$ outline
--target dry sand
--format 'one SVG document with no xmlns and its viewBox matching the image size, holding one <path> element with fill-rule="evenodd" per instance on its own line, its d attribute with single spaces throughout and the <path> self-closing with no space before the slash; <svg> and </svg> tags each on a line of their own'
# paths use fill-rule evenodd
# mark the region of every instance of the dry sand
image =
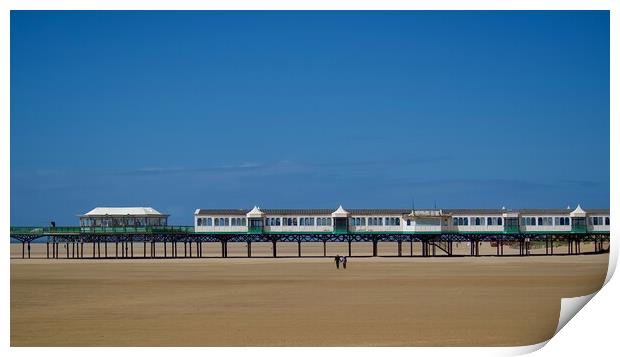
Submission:
<svg viewBox="0 0 620 357">
<path fill-rule="evenodd" d="M 606 274 L 608 255 L 542 257 L 386 258 L 351 258 L 347 270 L 336 270 L 331 258 L 277 259 L 77 260 L 11 259 L 11 346 L 386 346 L 511 346 L 538 343 L 551 337 L 557 325 L 560 309 L 560 298 L 589 294 L 600 288 Z"/>
</svg>

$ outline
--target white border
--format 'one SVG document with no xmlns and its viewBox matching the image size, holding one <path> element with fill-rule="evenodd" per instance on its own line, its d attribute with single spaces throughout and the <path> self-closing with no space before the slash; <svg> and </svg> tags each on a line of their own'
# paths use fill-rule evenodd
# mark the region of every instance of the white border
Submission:
<svg viewBox="0 0 620 357">
<path fill-rule="evenodd" d="M 340 10 L 371 9 L 468 10 L 546 10 L 573 10 L 578 9 L 601 10 L 611 10 L 610 113 L 611 118 L 618 118 L 617 99 L 618 87 L 618 1 L 561 1 L 557 0 L 487 1 L 442 0 L 430 1 L 345 1 L 341 0 L 293 1 L 206 1 L 190 0 L 170 1 L 158 0 L 62 1 L 40 0 L 34 1 L 0 0 L 1 11 L 0 18 L 1 57 L 0 64 L 0 106 L 2 121 L 0 132 L 1 160 L 3 171 L 0 197 L 4 197 L 0 219 L 0 231 L 9 232 L 10 195 L 10 133 L 8 120 L 10 113 L 10 63 L 10 10 L 52 10 L 73 9 L 88 10 L 92 9 L 123 10 L 147 9 L 154 10 L 176 9 L 180 10 L 203 9 L 283 9 L 300 10 L 318 9 Z M 541 347 L 544 343 L 539 345 L 512 349 L 498 348 L 417 348 L 363 349 L 299 348 L 293 350 L 286 348 L 245 349 L 241 348 L 185 348 L 159 349 L 155 348 L 127 349 L 104 349 L 62 348 L 58 349 L 14 348 L 7 351 L 16 355 L 31 355 L 44 353 L 51 356 L 82 355 L 86 353 L 94 355 L 113 353 L 145 353 L 156 356 L 178 353 L 201 355 L 205 353 L 227 354 L 290 355 L 340 354 L 344 352 L 359 355 L 382 352 L 403 356 L 421 352 L 425 355 L 439 355 L 454 354 L 469 356 L 527 353 Z M 620 295 L 617 282 L 611 281 L 592 301 L 583 308 L 584 312 L 568 323 L 568 328 L 562 330 L 539 353 L 543 355 L 573 355 L 576 351 L 582 354 L 607 355 L 614 354 L 618 313 L 617 302 Z M 8 244 L 2 250 L 4 293 L 2 297 L 3 318 L 0 326 L 3 345 L 7 349 L 10 344 L 9 323 L 10 304 L 9 295 L 10 266 Z M 617 119 L 610 122 L 611 143 L 610 182 L 618 182 L 617 166 L 613 160 L 618 149 L 613 133 L 618 133 Z M 616 266 L 618 251 L 614 238 L 618 230 L 618 224 L 612 224 L 612 251 L 607 279 L 611 277 Z M 617 200 L 620 194 L 613 184 L 610 188 L 612 222 L 619 222 Z"/>
</svg>

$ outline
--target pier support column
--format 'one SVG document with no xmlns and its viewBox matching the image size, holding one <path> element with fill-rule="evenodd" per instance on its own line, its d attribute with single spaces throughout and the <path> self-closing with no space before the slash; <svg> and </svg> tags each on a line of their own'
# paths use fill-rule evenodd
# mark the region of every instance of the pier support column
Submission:
<svg viewBox="0 0 620 357">
<path fill-rule="evenodd" d="M 189 245 L 189 257 L 192 258 L 192 243 L 190 240 Z"/>
<path fill-rule="evenodd" d="M 51 258 L 49 256 L 49 241 L 47 241 L 46 244 L 46 257 L 47 259 Z"/>
<path fill-rule="evenodd" d="M 273 257 L 276 258 L 277 256 L 277 241 L 275 240 L 272 241 L 272 245 Z"/>
<path fill-rule="evenodd" d="M 226 256 L 226 242 L 227 241 L 223 240 L 221 242 L 222 247 L 221 248 L 221 254 L 222 258 L 225 258 Z"/>
<path fill-rule="evenodd" d="M 252 243 L 249 239 L 247 242 L 247 256 L 249 259 L 252 255 L 251 254 L 251 245 Z"/>
<path fill-rule="evenodd" d="M 352 255 L 352 242 L 350 239 L 348 242 L 348 256 L 351 257 Z"/>
<path fill-rule="evenodd" d="M 552 237 L 550 241 L 550 254 L 553 255 L 554 255 L 554 237 Z"/>
<path fill-rule="evenodd" d="M 372 241 L 373 247 L 373 257 L 376 257 L 378 254 L 378 241 L 377 239 L 373 239 Z"/>
<path fill-rule="evenodd" d="M 108 256 L 107 243 L 107 238 L 105 242 L 104 240 L 104 250 L 105 258 L 109 257 Z"/>
<path fill-rule="evenodd" d="M 134 257 L 133 250 L 133 237 L 132 240 L 130 242 L 130 257 L 132 258 Z"/>
<path fill-rule="evenodd" d="M 401 257 L 402 255 L 402 241 L 400 240 L 398 240 L 398 256 Z"/>
<path fill-rule="evenodd" d="M 118 259 L 118 238 L 115 242 L 115 258 Z"/>
<path fill-rule="evenodd" d="M 547 236 L 545 239 L 545 255 L 548 255 L 549 253 L 549 240 Z"/>
<path fill-rule="evenodd" d="M 186 259 L 187 255 L 187 241 L 184 241 L 184 256 Z"/>
<path fill-rule="evenodd" d="M 301 257 L 301 240 L 298 240 L 298 257 Z"/>
<path fill-rule="evenodd" d="M 166 241 L 162 242 L 164 243 L 164 258 L 168 257 L 167 256 L 167 243 Z"/>
<path fill-rule="evenodd" d="M 146 239 L 143 243 L 143 257 L 146 258 L 146 246 L 147 244 Z"/>
<path fill-rule="evenodd" d="M 413 239 L 410 239 L 410 256 L 413 257 Z"/>
<path fill-rule="evenodd" d="M 22 241 L 22 259 L 26 258 L 25 257 L 25 242 Z"/>
<path fill-rule="evenodd" d="M 30 240 L 27 244 L 28 258 L 29 260 L 31 257 L 31 249 Z"/>
<path fill-rule="evenodd" d="M 323 240 L 323 254 L 325 258 L 326 255 L 326 240 Z"/>
<path fill-rule="evenodd" d="M 101 258 L 101 252 L 100 245 L 100 241 L 97 241 L 97 257 L 100 258 Z"/>
</svg>

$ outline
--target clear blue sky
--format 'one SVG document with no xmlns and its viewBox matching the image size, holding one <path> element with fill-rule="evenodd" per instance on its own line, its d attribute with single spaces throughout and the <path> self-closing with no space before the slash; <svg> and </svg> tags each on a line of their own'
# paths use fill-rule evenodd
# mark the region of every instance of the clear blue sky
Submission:
<svg viewBox="0 0 620 357">
<path fill-rule="evenodd" d="M 152 206 L 171 215 L 172 224 L 190 224 L 195 208 L 260 206 L 268 208 L 303 207 L 410 207 L 413 196 L 417 207 L 513 207 L 563 207 L 580 203 L 585 207 L 609 207 L 609 12 L 596 12 L 287 12 L 22 12 L 11 13 L 11 225 L 44 225 L 52 219 L 63 225 L 77 224 L 76 216 L 96 206 Z"/>
</svg>

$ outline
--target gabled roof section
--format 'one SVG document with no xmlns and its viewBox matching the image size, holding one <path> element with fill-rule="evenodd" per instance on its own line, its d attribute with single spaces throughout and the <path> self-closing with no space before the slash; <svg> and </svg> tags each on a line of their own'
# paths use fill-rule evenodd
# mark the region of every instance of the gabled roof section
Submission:
<svg viewBox="0 0 620 357">
<path fill-rule="evenodd" d="M 256 206 L 254 206 L 254 207 L 251 211 L 247 213 L 247 217 L 254 217 L 256 218 L 265 216 L 264 215 L 264 213 Z"/>
<path fill-rule="evenodd" d="M 349 213 L 349 212 L 343 209 L 342 205 L 340 205 L 336 211 L 332 212 L 332 217 L 348 217 Z"/>
<path fill-rule="evenodd" d="M 586 215 L 586 211 L 585 211 L 578 205 L 576 209 L 571 212 L 570 215 L 572 217 L 585 217 Z"/>
</svg>

